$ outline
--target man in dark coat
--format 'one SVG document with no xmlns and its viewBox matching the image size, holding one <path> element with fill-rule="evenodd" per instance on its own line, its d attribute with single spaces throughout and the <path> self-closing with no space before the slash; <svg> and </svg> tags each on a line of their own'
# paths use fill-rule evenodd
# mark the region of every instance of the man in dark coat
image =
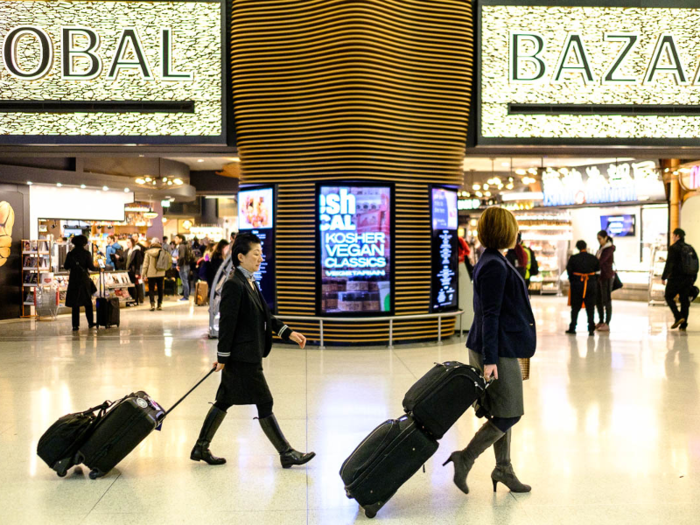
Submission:
<svg viewBox="0 0 700 525">
<path fill-rule="evenodd" d="M 662 276 L 662 281 L 666 284 L 665 299 L 673 314 L 675 321 L 671 328 L 679 328 L 684 332 L 688 324 L 690 301 L 690 295 L 697 277 L 698 258 L 693 247 L 685 242 L 685 231 L 677 227 L 672 234 L 672 244 L 669 248 L 665 267 Z M 683 264 L 684 256 L 695 260 L 694 264 Z M 676 307 L 675 296 L 679 296 L 681 311 Z"/>
<path fill-rule="evenodd" d="M 227 460 L 212 455 L 209 446 L 228 409 L 234 405 L 257 404 L 259 422 L 265 434 L 277 451 L 283 468 L 305 464 L 315 456 L 314 452 L 305 453 L 296 451 L 285 438 L 272 411 L 273 398 L 263 373 L 262 360 L 271 352 L 273 331 L 283 340 L 296 342 L 303 350 L 307 339 L 301 334 L 292 330 L 271 313 L 253 276 L 259 269 L 263 259 L 260 239 L 252 233 L 242 233 L 237 236 L 231 251 L 231 259 L 236 268 L 223 286 L 220 307 L 220 325 L 216 369 L 223 372 L 215 403 L 207 414 L 198 439 L 191 453 L 191 460 L 204 461 L 211 465 L 222 464 Z"/>
<path fill-rule="evenodd" d="M 598 285 L 597 279 L 600 272 L 600 262 L 597 257 L 588 253 L 586 241 L 580 240 L 575 244 L 580 253 L 571 257 L 567 264 L 567 272 L 570 284 L 571 302 L 571 323 L 567 334 L 575 334 L 578 316 L 583 304 L 585 304 L 588 322 L 589 335 L 593 336 L 595 332 L 595 322 L 594 318 Z"/>
<path fill-rule="evenodd" d="M 73 331 L 79 331 L 79 324 L 80 308 L 84 306 L 89 329 L 96 326 L 93 318 L 92 296 L 94 285 L 87 271 L 96 271 L 91 253 L 85 249 L 89 239 L 82 235 L 73 237 L 72 242 L 75 247 L 67 254 L 64 266 L 65 269 L 70 271 L 69 280 L 66 297 L 66 306 L 72 308 L 72 319 Z"/>
</svg>

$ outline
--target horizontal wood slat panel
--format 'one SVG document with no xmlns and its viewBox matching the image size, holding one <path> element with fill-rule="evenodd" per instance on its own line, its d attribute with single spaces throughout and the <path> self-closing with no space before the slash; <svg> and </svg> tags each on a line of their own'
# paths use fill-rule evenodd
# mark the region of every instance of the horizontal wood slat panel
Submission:
<svg viewBox="0 0 700 525">
<path fill-rule="evenodd" d="M 381 0 L 306 0 L 292 1 L 234 0 L 232 6 L 232 60 L 233 102 L 240 159 L 241 184 L 277 184 L 275 257 L 277 304 L 279 315 L 316 315 L 317 265 L 315 183 L 362 181 L 395 183 L 393 258 L 395 282 L 393 299 L 397 316 L 429 313 L 432 265 L 429 184 L 462 185 L 462 166 L 469 114 L 474 54 L 471 3 L 458 0 Z M 383 342 L 388 339 L 388 322 L 374 322 L 370 318 L 359 323 L 325 322 L 326 342 Z M 394 336 L 397 341 L 437 337 L 437 319 L 394 322 Z M 319 338 L 317 322 L 289 322 L 315 342 Z M 443 336 L 449 336 L 456 320 L 443 319 Z"/>
</svg>

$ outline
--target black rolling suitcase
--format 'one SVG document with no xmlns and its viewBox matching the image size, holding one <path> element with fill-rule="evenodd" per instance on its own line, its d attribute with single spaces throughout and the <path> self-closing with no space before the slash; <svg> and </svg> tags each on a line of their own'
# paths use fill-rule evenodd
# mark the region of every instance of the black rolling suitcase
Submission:
<svg viewBox="0 0 700 525">
<path fill-rule="evenodd" d="M 411 416 L 404 416 L 399 419 L 387 420 L 374 430 L 355 450 L 342 465 L 340 472 L 348 498 L 354 498 L 364 510 L 367 518 L 373 518 L 402 485 L 435 453 L 438 447 L 437 441 L 422 431 Z"/>
<path fill-rule="evenodd" d="M 436 365 L 413 385 L 406 394 L 403 401 L 404 410 L 415 418 L 420 425 L 436 439 L 440 439 L 474 402 L 481 397 L 486 387 L 484 379 L 476 368 L 458 362 L 452 361 Z"/>
<path fill-rule="evenodd" d="M 99 295 L 96 299 L 96 323 L 98 327 L 103 326 L 106 328 L 111 328 L 111 326 L 120 326 L 120 306 L 118 298 L 110 298 L 106 296 L 106 289 L 104 272 L 101 272 L 99 280 L 100 286 L 100 291 Z"/>
<path fill-rule="evenodd" d="M 96 297 L 96 311 L 97 317 L 96 322 L 98 326 L 103 326 L 110 329 L 113 325 L 119 327 L 120 323 L 120 307 L 118 298 L 114 298 Z"/>
<path fill-rule="evenodd" d="M 84 464 L 91 469 L 90 478 L 94 479 L 104 476 L 123 459 L 161 423 L 166 413 L 146 392 L 140 391 L 128 395 L 116 404 L 99 423 L 90 437 L 80 448 L 77 455 L 77 461 Z"/>
</svg>

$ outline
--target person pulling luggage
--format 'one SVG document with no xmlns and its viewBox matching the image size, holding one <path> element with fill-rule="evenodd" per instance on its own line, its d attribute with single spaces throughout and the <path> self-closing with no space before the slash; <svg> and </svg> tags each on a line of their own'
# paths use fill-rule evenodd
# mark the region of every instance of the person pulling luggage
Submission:
<svg viewBox="0 0 700 525">
<path fill-rule="evenodd" d="M 465 494 L 469 493 L 467 477 L 477 457 L 493 444 L 497 464 L 491 475 L 495 492 L 498 481 L 514 492 L 529 492 L 531 487 L 520 482 L 512 469 L 510 453 L 512 427 L 518 422 L 524 413 L 523 381 L 518 358 L 531 358 L 536 348 L 535 320 L 525 282 L 519 271 L 508 261 L 501 251 L 515 248 L 518 229 L 517 221 L 511 212 L 499 207 L 490 207 L 481 215 L 477 228 L 479 241 L 485 249 L 474 270 L 474 299 L 475 315 L 467 343 L 470 364 L 482 372 L 485 380 L 494 379 L 482 398 L 482 405 L 486 410 L 488 419 L 464 450 L 453 452 L 444 464 L 454 463 L 454 483 Z"/>
<path fill-rule="evenodd" d="M 662 276 L 662 281 L 666 285 L 665 294 L 665 299 L 674 316 L 674 322 L 671 329 L 679 328 L 682 332 L 686 330 L 688 325 L 690 302 L 693 295 L 697 296 L 693 290 L 698 272 L 698 257 L 693 247 L 685 242 L 685 231 L 677 227 L 672 233 L 672 243 L 668 251 L 668 255 Z M 679 312 L 675 302 L 675 296 L 679 297 L 681 308 Z"/>
<path fill-rule="evenodd" d="M 315 457 L 315 452 L 303 453 L 292 448 L 282 432 L 273 412 L 273 399 L 263 372 L 262 360 L 269 355 L 272 345 L 272 330 L 284 340 L 296 342 L 303 350 L 307 339 L 272 315 L 254 279 L 254 274 L 258 271 L 263 260 L 260 238 L 251 233 L 241 233 L 236 238 L 231 253 L 235 269 L 223 287 L 220 306 L 220 324 L 216 366 L 217 371 L 223 371 L 215 402 L 206 416 L 197 441 L 191 453 L 191 460 L 204 461 L 211 465 L 225 464 L 226 459 L 212 455 L 209 447 L 230 406 L 256 404 L 260 426 L 279 454 L 282 467 L 287 468 L 296 465 L 303 465 Z"/>
<path fill-rule="evenodd" d="M 570 283 L 571 321 L 567 334 L 575 334 L 578 316 L 584 302 L 587 316 L 589 336 L 595 336 L 595 314 L 598 286 L 597 278 L 600 272 L 600 263 L 597 257 L 587 252 L 587 243 L 580 239 L 576 244 L 579 253 L 570 257 L 567 266 L 567 272 Z"/>
</svg>

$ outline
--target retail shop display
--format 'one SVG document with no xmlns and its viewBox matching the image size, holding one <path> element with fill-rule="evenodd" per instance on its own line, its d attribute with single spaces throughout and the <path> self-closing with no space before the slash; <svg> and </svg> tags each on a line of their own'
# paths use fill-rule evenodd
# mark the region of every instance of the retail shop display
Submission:
<svg viewBox="0 0 700 525">
<path fill-rule="evenodd" d="M 668 249 L 666 245 L 659 244 L 652 247 L 652 264 L 649 271 L 649 296 L 648 300 L 650 305 L 665 305 L 665 286 L 662 281 L 662 277 L 668 254 Z"/>
<path fill-rule="evenodd" d="M 563 214 L 516 214 L 525 245 L 533 251 L 538 262 L 539 274 L 531 277 L 530 290 L 544 294 L 560 294 L 560 278 L 565 265 L 568 246 L 572 236 L 571 220 L 568 214 Z"/>
<path fill-rule="evenodd" d="M 23 294 L 22 317 L 32 317 L 36 316 L 36 289 L 39 282 L 39 273 L 42 271 L 48 272 L 50 269 L 50 243 L 46 240 L 22 240 L 22 282 Z"/>
</svg>

